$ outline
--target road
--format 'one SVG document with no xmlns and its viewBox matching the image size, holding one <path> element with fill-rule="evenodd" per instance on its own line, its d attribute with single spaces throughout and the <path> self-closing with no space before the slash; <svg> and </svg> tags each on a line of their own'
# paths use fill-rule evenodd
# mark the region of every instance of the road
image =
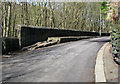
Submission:
<svg viewBox="0 0 120 84">
<path fill-rule="evenodd" d="M 97 53 L 104 43 L 108 42 L 109 41 L 109 37 L 102 37 L 100 38 L 94 38 L 90 39 L 82 40 L 71 42 L 60 44 L 53 46 L 41 49 L 38 49 L 30 52 L 15 56 L 14 57 L 3 60 L 2 69 L 3 67 L 3 82 L 44 82 L 94 82 L 95 80 L 95 73 L 94 75 L 95 64 Z"/>
</svg>

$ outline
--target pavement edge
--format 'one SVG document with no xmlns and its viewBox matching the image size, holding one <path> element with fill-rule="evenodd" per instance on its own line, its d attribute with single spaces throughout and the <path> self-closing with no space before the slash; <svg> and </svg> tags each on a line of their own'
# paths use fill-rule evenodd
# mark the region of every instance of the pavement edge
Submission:
<svg viewBox="0 0 120 84">
<path fill-rule="evenodd" d="M 95 69 L 95 82 L 106 82 L 105 73 L 104 69 L 103 56 L 104 53 L 103 52 L 106 46 L 109 42 L 107 42 L 107 44 L 106 42 L 98 52 L 96 60 Z"/>
</svg>

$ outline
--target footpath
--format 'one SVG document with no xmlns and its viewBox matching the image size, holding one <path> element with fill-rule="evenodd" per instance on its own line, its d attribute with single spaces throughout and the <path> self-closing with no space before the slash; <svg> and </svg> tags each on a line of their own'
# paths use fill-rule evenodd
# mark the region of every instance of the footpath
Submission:
<svg viewBox="0 0 120 84">
<path fill-rule="evenodd" d="M 95 72 L 95 78 L 96 82 L 118 82 L 118 78 L 119 76 L 118 73 L 119 75 L 118 69 L 119 71 L 118 66 L 119 65 L 115 63 L 112 56 L 112 45 L 108 42 L 109 43 L 105 43 L 101 49 L 99 51 L 96 59 Z"/>
</svg>

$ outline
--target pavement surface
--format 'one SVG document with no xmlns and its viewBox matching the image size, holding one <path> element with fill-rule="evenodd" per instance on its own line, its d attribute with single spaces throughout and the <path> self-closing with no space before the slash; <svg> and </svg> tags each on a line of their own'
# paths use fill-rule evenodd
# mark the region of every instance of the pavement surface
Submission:
<svg viewBox="0 0 120 84">
<path fill-rule="evenodd" d="M 2 67 L 3 75 L 2 73 L 3 78 L 3 82 L 94 82 L 95 80 L 95 76 L 94 72 L 95 66 L 96 57 L 99 50 L 103 45 L 105 43 L 109 41 L 109 37 L 102 37 L 100 38 L 95 38 L 83 40 L 72 42 L 65 43 L 41 49 L 33 50 L 33 51 L 12 57 L 8 58 L 3 58 Z"/>
<path fill-rule="evenodd" d="M 112 45 L 108 42 L 105 47 L 103 51 L 104 54 L 103 55 L 104 71 L 105 73 L 106 82 L 118 82 L 118 64 L 117 64 L 113 61 L 112 50 Z"/>
</svg>

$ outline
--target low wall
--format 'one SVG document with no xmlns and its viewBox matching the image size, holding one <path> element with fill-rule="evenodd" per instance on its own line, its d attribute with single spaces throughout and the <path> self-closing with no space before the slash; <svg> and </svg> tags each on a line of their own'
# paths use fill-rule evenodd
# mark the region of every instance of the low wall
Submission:
<svg viewBox="0 0 120 84">
<path fill-rule="evenodd" d="M 18 38 L 14 38 L 4 37 L 2 39 L 2 53 L 5 54 L 3 53 L 14 51 L 19 50 L 19 39 Z"/>
<path fill-rule="evenodd" d="M 53 28 L 55 29 L 49 28 L 42 28 L 32 27 L 28 26 L 30 27 L 26 26 L 21 26 L 19 27 L 20 31 L 19 29 L 19 36 L 18 34 L 19 38 L 19 41 L 21 48 L 35 43 L 38 42 L 46 41 L 48 38 L 49 37 L 58 37 L 73 36 L 99 36 L 99 33 L 95 32 L 91 32 L 79 31 L 73 30 L 61 29 Z M 102 36 L 107 36 L 110 34 L 108 33 L 102 33 Z"/>
</svg>

